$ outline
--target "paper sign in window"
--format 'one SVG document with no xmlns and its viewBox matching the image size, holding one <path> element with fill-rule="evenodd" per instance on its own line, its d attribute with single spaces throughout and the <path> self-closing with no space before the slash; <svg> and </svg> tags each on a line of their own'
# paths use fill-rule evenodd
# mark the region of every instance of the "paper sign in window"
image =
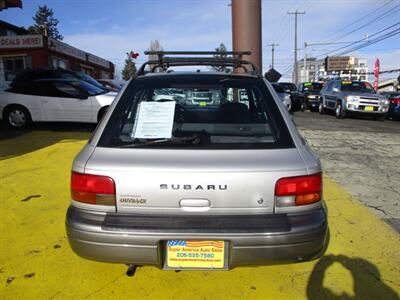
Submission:
<svg viewBox="0 0 400 300">
<path fill-rule="evenodd" d="M 171 138 L 174 118 L 175 108 L 175 101 L 169 101 L 167 102 L 141 102 L 138 108 L 138 113 L 136 119 L 135 124 L 132 135 L 135 138 L 148 139 Z"/>
</svg>

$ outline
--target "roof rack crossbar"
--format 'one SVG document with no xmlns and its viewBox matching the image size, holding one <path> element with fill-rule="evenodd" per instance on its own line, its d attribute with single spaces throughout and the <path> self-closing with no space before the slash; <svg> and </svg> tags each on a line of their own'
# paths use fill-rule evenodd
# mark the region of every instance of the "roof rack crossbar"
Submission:
<svg viewBox="0 0 400 300">
<path fill-rule="evenodd" d="M 203 61 L 204 62 L 199 61 L 195 62 L 185 61 L 181 61 L 183 62 L 163 62 L 162 66 L 158 65 L 154 65 L 151 70 L 151 72 L 153 72 L 158 68 L 162 68 L 164 71 L 170 67 L 179 66 L 224 66 L 236 68 L 243 68 L 245 72 L 249 72 L 248 68 L 243 64 L 239 65 L 234 63 L 227 63 L 221 64 L 221 63 L 217 61 L 213 62 Z M 253 69 L 252 73 L 257 74 Z"/>
<path fill-rule="evenodd" d="M 246 72 L 250 72 L 246 66 L 251 66 L 253 74 L 258 74 L 258 70 L 252 62 L 242 59 L 242 55 L 250 55 L 251 51 L 228 51 L 224 52 L 214 51 L 145 51 L 145 55 L 156 55 L 158 59 L 153 59 L 145 62 L 139 69 L 135 76 L 144 75 L 146 66 L 151 66 L 150 72 L 155 72 L 157 68 L 166 71 L 169 67 L 178 66 L 193 66 L 197 65 L 206 66 L 227 66 L 235 68 L 243 68 Z M 165 57 L 165 55 L 208 55 L 208 57 L 170 57 L 172 56 Z M 219 57 L 214 55 L 231 55 L 227 57 Z M 213 55 L 211 58 L 210 55 Z"/>
<path fill-rule="evenodd" d="M 218 55 L 222 54 L 227 55 L 238 55 L 236 56 L 243 55 L 251 55 L 251 51 L 145 51 L 144 54 L 147 55 L 163 55 L 161 56 L 170 55 Z"/>
</svg>

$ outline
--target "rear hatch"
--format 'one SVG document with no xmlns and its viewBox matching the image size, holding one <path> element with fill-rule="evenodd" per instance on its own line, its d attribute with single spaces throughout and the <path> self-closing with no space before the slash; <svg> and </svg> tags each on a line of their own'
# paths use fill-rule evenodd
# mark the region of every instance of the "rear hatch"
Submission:
<svg viewBox="0 0 400 300">
<path fill-rule="evenodd" d="M 126 149 L 97 147 L 86 165 L 85 173 L 108 176 L 114 179 L 116 187 L 116 212 L 133 213 L 172 213 L 177 214 L 205 212 L 216 214 L 270 213 L 274 212 L 274 193 L 276 181 L 280 178 L 307 174 L 307 169 L 296 148 L 286 149 L 240 150 L 192 150 L 152 149 Z"/>
</svg>

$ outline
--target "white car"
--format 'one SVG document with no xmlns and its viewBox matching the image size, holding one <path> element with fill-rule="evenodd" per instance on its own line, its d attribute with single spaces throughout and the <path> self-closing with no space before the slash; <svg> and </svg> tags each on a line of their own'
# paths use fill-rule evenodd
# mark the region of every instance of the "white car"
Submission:
<svg viewBox="0 0 400 300">
<path fill-rule="evenodd" d="M 289 112 L 291 111 L 292 102 L 290 96 L 290 94 L 286 92 L 285 91 L 283 87 L 277 83 L 272 83 L 273 88 Z"/>
<path fill-rule="evenodd" d="M 0 92 L 0 119 L 3 119 L 8 126 L 12 128 L 22 128 L 27 126 L 32 122 L 74 122 L 97 123 L 105 112 L 114 99 L 117 94 L 114 92 L 107 92 L 84 81 L 72 79 L 42 79 L 30 82 L 26 84 L 16 86 L 4 91 Z"/>
</svg>

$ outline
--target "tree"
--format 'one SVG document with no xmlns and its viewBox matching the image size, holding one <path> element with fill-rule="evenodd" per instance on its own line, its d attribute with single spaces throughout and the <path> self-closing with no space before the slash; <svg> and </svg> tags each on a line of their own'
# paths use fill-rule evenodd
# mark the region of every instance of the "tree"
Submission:
<svg viewBox="0 0 400 300">
<path fill-rule="evenodd" d="M 41 6 L 39 5 L 38 9 L 33 19 L 36 23 L 27 29 L 33 34 L 39 34 L 47 36 L 58 40 L 62 40 L 63 36 L 58 31 L 57 27 L 59 20 L 53 17 L 54 13 L 52 9 L 49 8 L 45 5 Z"/>
<path fill-rule="evenodd" d="M 158 40 L 155 40 L 150 42 L 150 47 L 149 45 L 148 51 L 163 51 L 163 48 Z M 157 60 L 158 58 L 158 56 L 156 55 L 148 55 L 148 59 L 151 60 Z M 147 66 L 150 71 L 155 65 L 151 64 Z"/>
<path fill-rule="evenodd" d="M 129 80 L 136 72 L 137 71 L 135 62 L 131 56 L 131 54 L 130 53 L 126 53 L 127 57 L 125 60 L 125 64 L 123 69 L 121 73 L 123 80 Z"/>
<path fill-rule="evenodd" d="M 212 69 L 219 72 L 224 72 L 228 73 L 232 71 L 231 68 L 222 65 L 220 66 L 211 66 L 211 70 Z M 220 47 L 215 48 L 215 51 L 220 52 L 227 52 L 227 50 L 226 46 L 222 43 L 218 46 Z M 222 59 L 227 57 L 227 54 L 217 54 L 213 56 L 216 58 Z"/>
</svg>

